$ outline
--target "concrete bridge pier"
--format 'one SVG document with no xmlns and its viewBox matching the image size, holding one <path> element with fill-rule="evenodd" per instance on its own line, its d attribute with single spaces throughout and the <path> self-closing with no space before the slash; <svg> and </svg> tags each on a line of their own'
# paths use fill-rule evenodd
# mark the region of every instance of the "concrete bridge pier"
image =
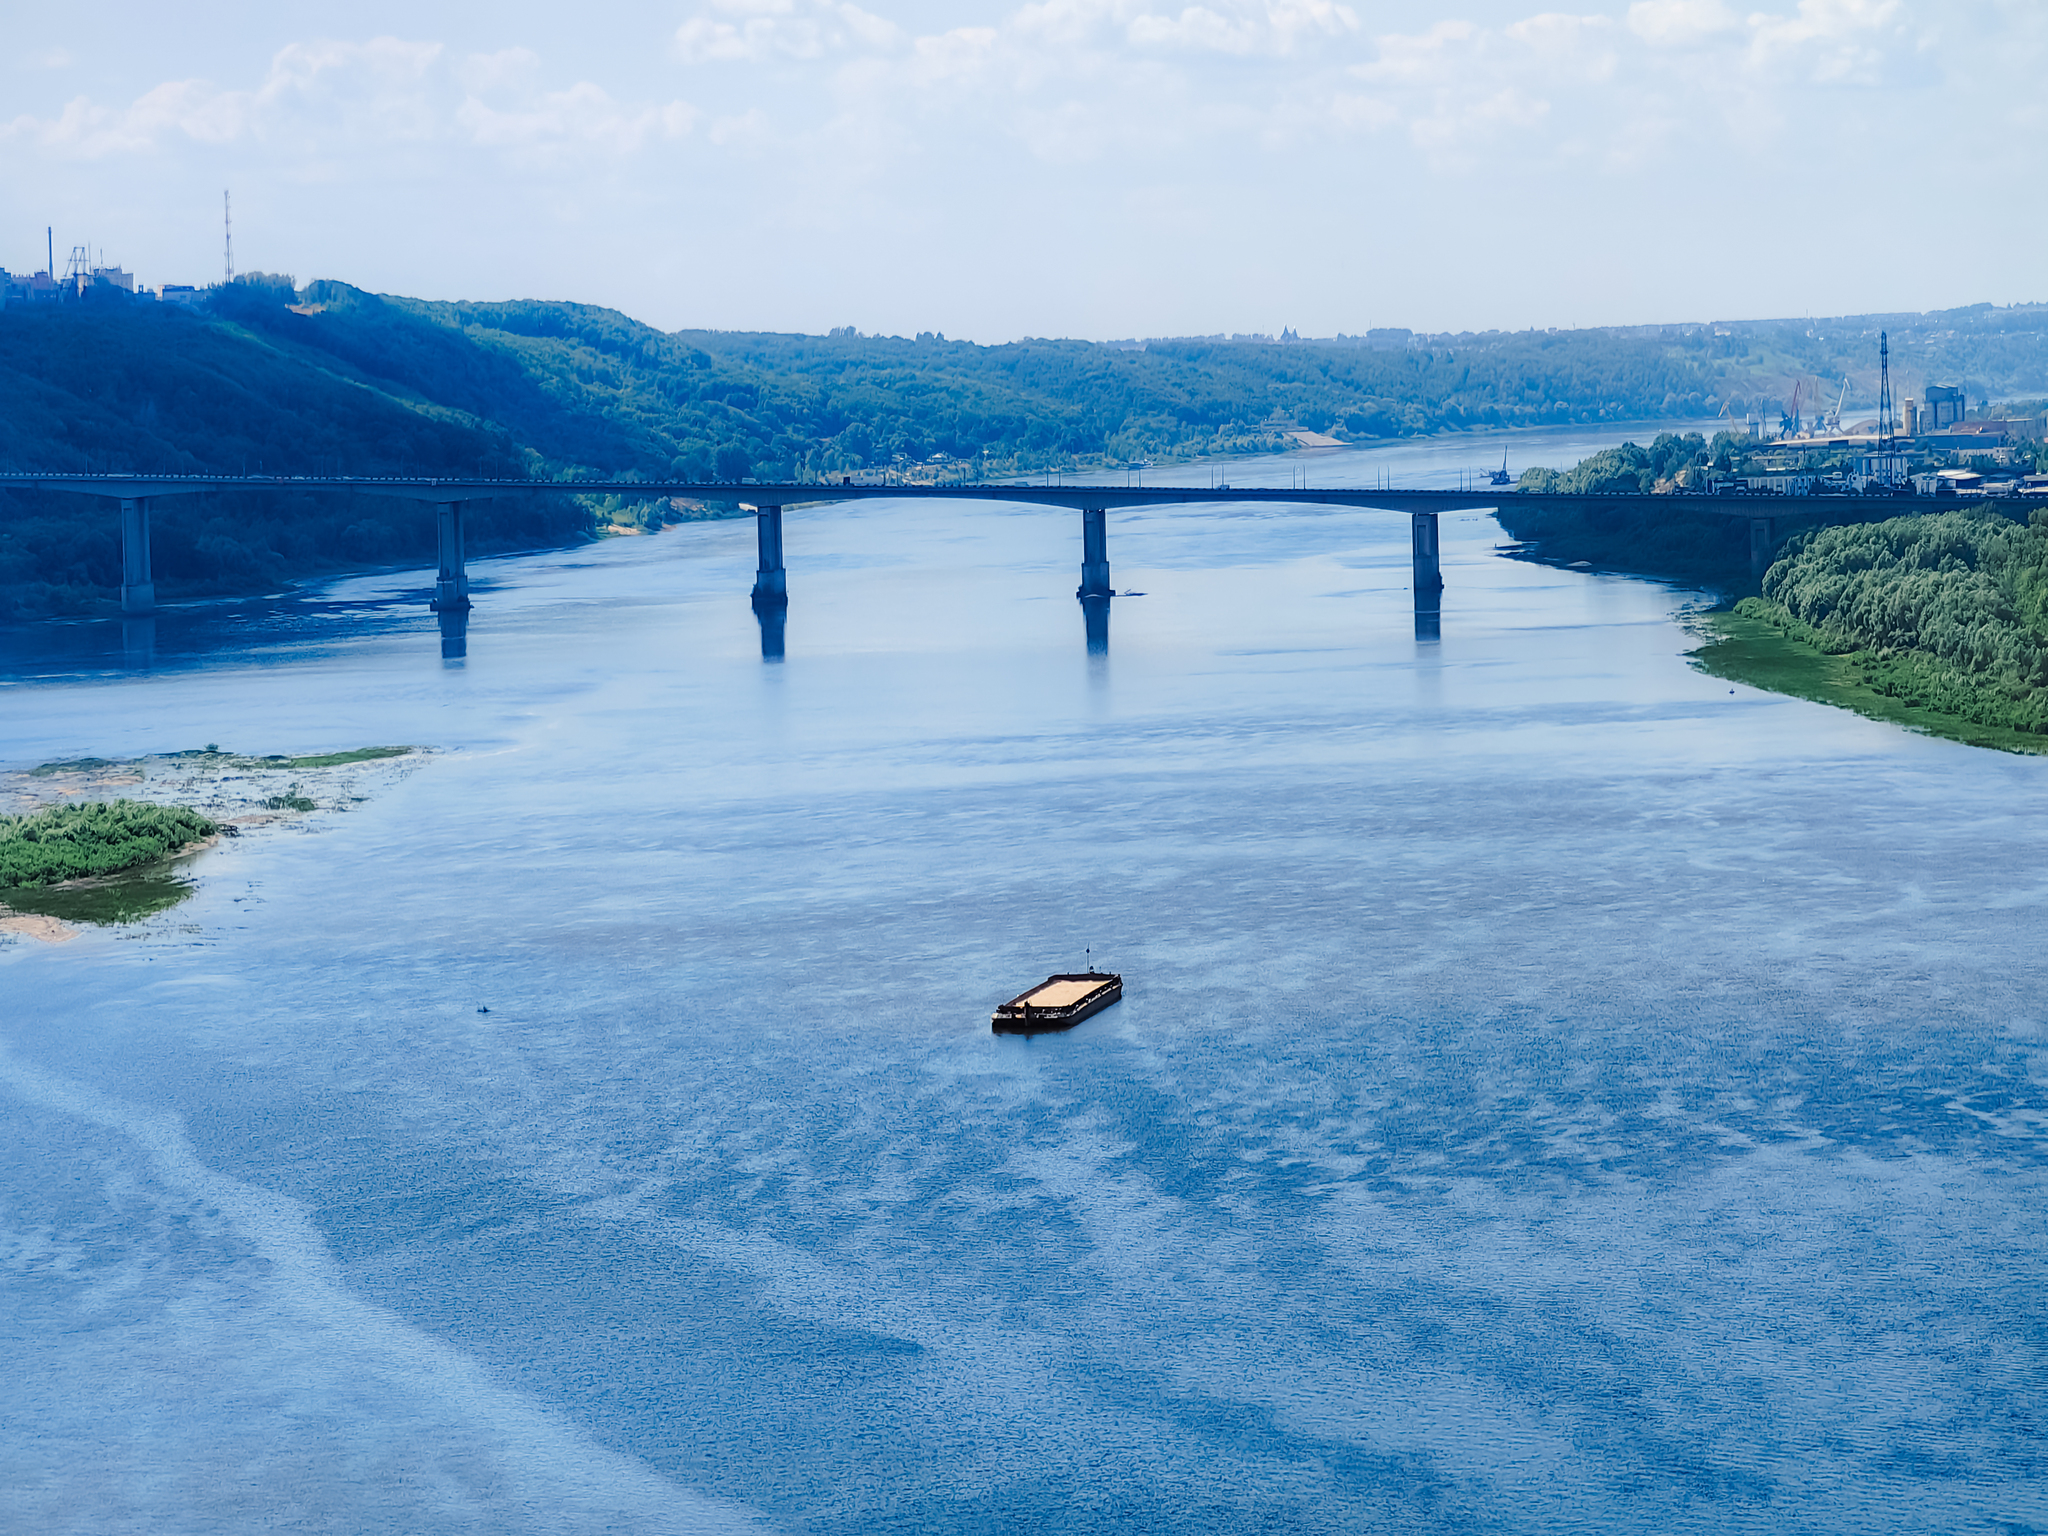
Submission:
<svg viewBox="0 0 2048 1536">
<path fill-rule="evenodd" d="M 1414 512 L 1412 516 L 1412 542 L 1414 589 L 1419 600 L 1423 594 L 1440 592 L 1443 587 L 1440 566 L 1439 524 L 1437 512 Z"/>
<path fill-rule="evenodd" d="M 1083 508 L 1083 556 L 1081 570 L 1081 583 L 1076 595 L 1084 600 L 1095 598 L 1107 599 L 1113 595 L 1106 549 L 1106 508 Z"/>
<path fill-rule="evenodd" d="M 1774 521 L 1769 518 L 1751 518 L 1750 523 L 1750 555 L 1752 574 L 1760 580 L 1771 566 L 1774 546 Z"/>
<path fill-rule="evenodd" d="M 469 596 L 463 540 L 464 501 L 436 503 L 438 566 L 435 596 L 431 605 L 432 611 L 445 614 L 466 612 L 472 607 Z"/>
<path fill-rule="evenodd" d="M 121 502 L 122 549 L 123 569 L 121 607 L 124 615 L 147 615 L 155 611 L 150 545 L 149 499 L 141 497 L 122 497 Z"/>
<path fill-rule="evenodd" d="M 782 506 L 757 507 L 758 570 L 751 600 L 756 612 L 769 608 L 786 608 L 788 599 L 783 550 Z"/>
</svg>

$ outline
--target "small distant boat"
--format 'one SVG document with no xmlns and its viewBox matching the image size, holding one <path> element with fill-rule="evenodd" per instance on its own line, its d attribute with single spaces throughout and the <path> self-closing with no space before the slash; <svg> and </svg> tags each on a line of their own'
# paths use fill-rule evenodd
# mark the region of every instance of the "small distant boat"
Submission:
<svg viewBox="0 0 2048 1536">
<path fill-rule="evenodd" d="M 992 1017 L 992 1029 L 999 1033 L 1033 1033 L 1068 1029 L 1119 1000 L 1123 989 L 1120 974 L 1092 972 L 1056 974 L 997 1008 Z"/>
</svg>

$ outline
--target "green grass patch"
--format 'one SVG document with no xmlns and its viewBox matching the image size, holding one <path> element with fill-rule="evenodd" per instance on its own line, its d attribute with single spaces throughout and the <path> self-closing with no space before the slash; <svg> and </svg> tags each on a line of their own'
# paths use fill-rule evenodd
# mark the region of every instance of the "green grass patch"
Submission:
<svg viewBox="0 0 2048 1536">
<path fill-rule="evenodd" d="M 314 810 L 316 806 L 312 799 L 296 792 L 269 797 L 260 802 L 264 809 L 276 811 L 283 810 L 306 812 Z"/>
<path fill-rule="evenodd" d="M 119 800 L 49 807 L 30 814 L 0 818 L 0 887 L 44 887 L 70 880 L 109 875 L 161 860 L 181 847 L 215 834 L 220 827 L 195 809 Z"/>
<path fill-rule="evenodd" d="M 66 772 L 88 772 L 116 766 L 115 761 L 93 757 L 47 763 L 38 766 L 30 771 L 32 777 L 47 777 Z"/>
<path fill-rule="evenodd" d="M 1702 617 L 1711 639 L 1691 655 L 1695 666 L 1711 675 L 1762 689 L 1854 711 L 1864 716 L 1974 746 L 2019 753 L 2048 753 L 2048 737 L 2008 727 L 1975 722 L 1928 706 L 1924 701 L 1885 691 L 1871 680 L 1885 671 L 1881 663 L 1865 652 L 1833 654 L 1758 614 L 1756 600 L 1747 600 L 1734 611 L 1713 611 Z"/>
<path fill-rule="evenodd" d="M 402 757 L 418 749 L 408 746 L 368 747 L 341 752 L 301 756 L 277 754 L 253 757 L 223 750 L 212 743 L 204 747 L 163 754 L 169 760 L 209 767 L 266 770 L 325 768 Z M 116 760 L 89 757 L 42 764 L 29 771 L 31 777 L 48 777 L 61 773 L 88 772 L 106 769 L 142 766 L 146 759 Z"/>
<path fill-rule="evenodd" d="M 405 756 L 415 750 L 407 745 L 363 748 L 339 753 L 294 757 L 284 760 L 287 765 L 294 768 L 323 768 Z"/>
</svg>

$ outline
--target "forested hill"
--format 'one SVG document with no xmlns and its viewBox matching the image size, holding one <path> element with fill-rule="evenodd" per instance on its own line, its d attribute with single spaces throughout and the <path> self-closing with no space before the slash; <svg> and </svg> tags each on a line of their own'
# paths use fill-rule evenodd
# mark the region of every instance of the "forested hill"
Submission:
<svg viewBox="0 0 2048 1536">
<path fill-rule="evenodd" d="M 1846 367 L 1874 348 L 1856 324 L 1433 336 L 1393 352 L 1353 344 L 1180 340 L 1137 346 L 1032 339 L 990 348 L 941 339 L 660 332 L 609 310 L 559 302 L 432 303 L 250 274 L 197 309 L 106 299 L 0 311 L 0 467 L 19 470 L 251 471 L 723 478 L 802 476 L 954 459 L 992 476 L 1052 465 L 1271 449 L 1297 427 L 1355 441 L 1481 427 L 1696 416 L 1774 404 L 1794 372 Z M 369 498 L 273 491 L 168 499 L 157 510 L 156 570 L 164 596 L 265 589 L 307 574 L 430 557 L 430 526 L 417 507 Z M 0 495 L 0 618 L 88 610 L 111 599 L 119 566 L 113 518 L 81 497 Z M 1994 393 L 2048 388 L 2048 348 L 2032 310 L 1929 318 L 1916 358 Z M 479 551 L 573 541 L 612 521 L 659 523 L 661 508 L 555 498 L 506 498 L 475 509 L 473 544 Z"/>
</svg>

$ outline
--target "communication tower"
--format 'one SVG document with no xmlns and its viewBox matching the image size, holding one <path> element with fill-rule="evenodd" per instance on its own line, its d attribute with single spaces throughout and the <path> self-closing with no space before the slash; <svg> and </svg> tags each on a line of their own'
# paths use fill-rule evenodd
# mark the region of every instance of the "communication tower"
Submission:
<svg viewBox="0 0 2048 1536">
<path fill-rule="evenodd" d="M 1897 429 L 1892 391 L 1889 382 L 1889 360 L 1888 333 L 1881 331 L 1880 352 L 1881 384 L 1877 432 L 1880 451 L 1889 452 Z"/>
</svg>

